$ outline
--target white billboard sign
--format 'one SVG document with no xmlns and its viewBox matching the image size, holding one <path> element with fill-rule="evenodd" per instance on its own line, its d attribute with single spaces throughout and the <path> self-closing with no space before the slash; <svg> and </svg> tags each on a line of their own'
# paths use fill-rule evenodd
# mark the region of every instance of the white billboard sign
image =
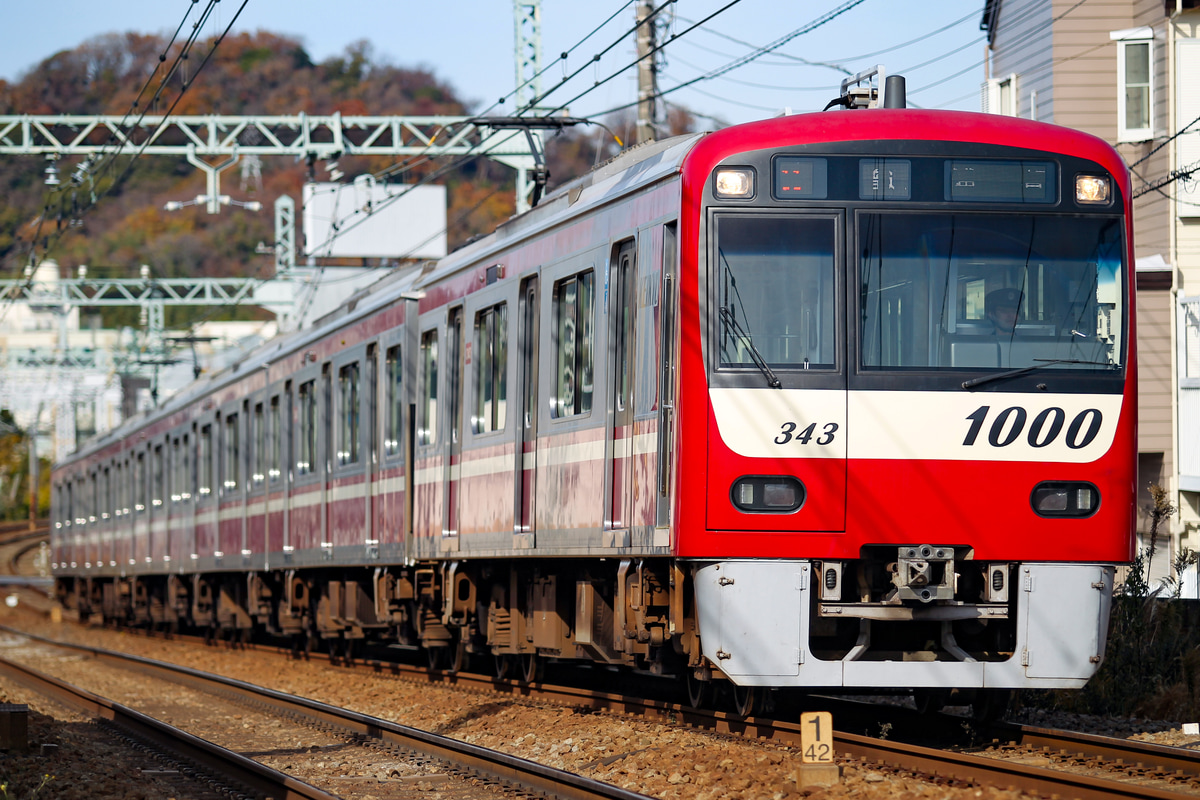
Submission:
<svg viewBox="0 0 1200 800">
<path fill-rule="evenodd" d="M 435 185 L 378 184 L 373 181 L 360 179 L 353 184 L 309 183 L 304 186 L 303 198 L 304 254 L 311 257 L 389 258 L 439 258 L 446 255 L 447 199 L 445 186 Z"/>
</svg>

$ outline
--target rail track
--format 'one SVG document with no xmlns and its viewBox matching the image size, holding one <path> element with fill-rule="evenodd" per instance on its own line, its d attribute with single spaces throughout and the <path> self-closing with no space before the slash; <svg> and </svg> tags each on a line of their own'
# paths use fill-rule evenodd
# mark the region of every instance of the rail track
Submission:
<svg viewBox="0 0 1200 800">
<path fill-rule="evenodd" d="M 85 653 L 100 664 L 143 673 L 154 678 L 169 681 L 200 692 L 217 695 L 262 711 L 347 737 L 352 742 L 369 742 L 441 767 L 445 771 L 462 778 L 480 778 L 488 783 L 500 785 L 521 796 L 530 793 L 566 800 L 646 800 L 645 796 L 615 786 L 489 749 L 330 705 L 196 670 L 127 654 L 59 642 L 7 629 L 12 633 L 54 646 Z M 18 680 L 25 680 L 31 670 L 0 659 L 0 668 L 13 671 Z M 279 795 L 277 786 L 264 794 L 274 797 L 331 797 L 327 793 Z M 87 709 L 103 716 L 114 713 L 103 709 L 122 706 L 113 705 Z M 237 762 L 247 760 L 233 754 Z M 243 782 L 249 784 L 249 778 L 239 777 Z M 209 756 L 219 761 L 223 756 Z"/>
<path fill-rule="evenodd" d="M 189 776 L 200 777 L 234 797 L 247 795 L 285 800 L 338 800 L 335 796 L 264 765 L 122 705 L 25 666 L 0 657 L 0 672 L 37 693 L 96 718 L 107 721 L 116 731 L 167 760 L 180 764 Z"/>
<path fill-rule="evenodd" d="M 952 715 L 920 715 L 914 711 L 814 696 L 803 698 L 804 710 L 831 710 L 838 728 L 834 741 L 839 755 L 905 772 L 919 773 L 939 780 L 1014 789 L 1032 793 L 1095 800 L 1103 798 L 1175 798 L 1200 791 L 1200 754 L 1186 749 L 1107 737 L 1007 724 L 986 726 Z M 751 737 L 799 747 L 802 729 L 796 723 L 762 717 L 741 718 L 732 713 L 692 708 L 676 703 L 581 688 L 498 680 L 481 674 L 439 672 L 391 662 L 363 659 L 349 669 L 423 683 L 440 684 L 522 698 L 679 723 L 723 735 Z M 968 727 L 971 749 L 923 746 L 913 740 L 962 741 Z M 164 670 L 166 665 L 87 647 L 71 646 L 105 659 L 131 658 Z M 349 712 L 337 712 L 349 714 L 349 729 L 365 732 L 378 722 Z M 849 732 L 871 726 L 887 731 L 888 739 Z"/>
</svg>

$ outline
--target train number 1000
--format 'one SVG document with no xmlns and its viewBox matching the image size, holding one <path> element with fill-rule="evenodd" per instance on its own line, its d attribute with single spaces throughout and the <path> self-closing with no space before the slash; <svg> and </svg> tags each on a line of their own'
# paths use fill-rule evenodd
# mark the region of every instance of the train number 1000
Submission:
<svg viewBox="0 0 1200 800">
<path fill-rule="evenodd" d="M 1056 441 L 1066 425 L 1065 443 L 1069 448 L 1079 450 L 1091 444 L 1101 430 L 1102 414 L 1100 410 L 1091 408 L 1080 411 L 1067 425 L 1067 414 L 1063 409 L 1056 407 L 1045 408 L 1034 417 L 1026 429 L 1029 413 L 1024 407 L 1014 406 L 997 413 L 988 428 L 987 443 L 994 447 L 1006 447 L 1025 434 L 1028 445 L 1034 448 L 1043 448 Z M 971 423 L 963 442 L 963 446 L 974 446 L 991 412 L 991 406 L 982 406 L 966 417 Z"/>
</svg>

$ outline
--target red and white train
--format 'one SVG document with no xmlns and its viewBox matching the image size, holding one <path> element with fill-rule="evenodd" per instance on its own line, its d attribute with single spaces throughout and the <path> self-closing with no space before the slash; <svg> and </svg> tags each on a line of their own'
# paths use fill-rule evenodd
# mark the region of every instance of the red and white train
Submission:
<svg viewBox="0 0 1200 800">
<path fill-rule="evenodd" d="M 229 634 L 258 628 L 347 648 L 361 639 L 422 647 L 452 666 L 471 653 L 491 653 L 500 672 L 518 665 L 531 679 L 545 659 L 583 659 L 685 676 L 697 701 L 714 679 L 732 682 L 740 710 L 749 714 L 765 687 L 1049 688 L 1082 686 L 1102 660 L 1115 567 L 1133 557 L 1136 403 L 1130 186 L 1123 161 L 1109 145 L 1084 133 L 1019 119 L 970 113 L 877 109 L 791 116 L 657 142 L 628 151 L 446 259 L 384 278 L 310 329 L 282 338 L 84 448 L 54 469 L 53 560 L 61 597 L 69 606 L 134 625 L 199 625 Z"/>
</svg>

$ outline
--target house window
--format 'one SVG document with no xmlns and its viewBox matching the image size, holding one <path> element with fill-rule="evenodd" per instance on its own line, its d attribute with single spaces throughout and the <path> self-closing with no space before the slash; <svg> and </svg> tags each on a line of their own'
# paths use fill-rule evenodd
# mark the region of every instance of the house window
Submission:
<svg viewBox="0 0 1200 800">
<path fill-rule="evenodd" d="M 984 90 L 983 112 L 1011 116 L 1017 116 L 1017 74 L 1011 74 L 1001 78 L 995 78 L 987 80 Z"/>
<path fill-rule="evenodd" d="M 1110 37 L 1118 43 L 1118 141 L 1125 142 L 1145 141 L 1153 138 L 1153 113 L 1154 103 L 1153 80 L 1153 31 L 1148 27 L 1110 33 Z"/>
</svg>

